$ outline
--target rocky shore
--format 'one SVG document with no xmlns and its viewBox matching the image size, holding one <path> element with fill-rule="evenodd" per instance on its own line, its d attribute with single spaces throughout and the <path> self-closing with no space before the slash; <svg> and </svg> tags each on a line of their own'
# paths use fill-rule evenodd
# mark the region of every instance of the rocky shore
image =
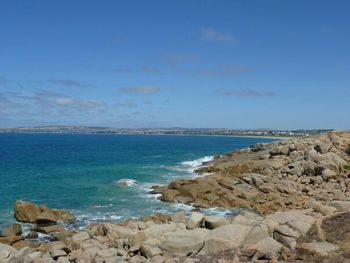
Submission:
<svg viewBox="0 0 350 263">
<path fill-rule="evenodd" d="M 189 180 L 177 180 L 164 187 L 154 187 L 154 193 L 161 194 L 161 200 L 169 202 L 176 202 L 190 204 L 199 207 L 238 207 L 254 209 L 262 214 L 268 214 L 275 211 L 283 211 L 293 209 L 304 209 L 318 207 L 320 203 L 327 204 L 333 201 L 350 201 L 350 169 L 349 164 L 350 156 L 345 152 L 350 143 L 350 132 L 340 131 L 313 137 L 300 138 L 268 143 L 262 143 L 218 157 L 207 166 L 196 171 L 198 174 L 210 173 L 211 175 Z"/>
<path fill-rule="evenodd" d="M 18 222 L 30 223 L 32 227 L 28 233 L 23 234 L 21 224 L 16 223 L 1 231 L 0 242 L 0 263 L 33 263 L 56 262 L 66 263 L 73 262 L 86 263 L 133 262 L 176 263 L 211 262 L 226 263 L 253 262 L 350 262 L 350 132 L 341 131 L 328 133 L 317 137 L 299 138 L 269 143 L 262 143 L 218 157 L 198 170 L 199 174 L 209 174 L 195 179 L 175 181 L 166 186 L 154 186 L 153 192 L 161 195 L 163 201 L 191 204 L 195 207 L 237 207 L 244 208 L 238 216 L 205 216 L 195 210 L 187 218 L 182 210 L 172 215 L 157 214 L 145 217 L 139 220 L 128 220 L 120 224 L 105 223 L 89 225 L 83 229 L 67 229 L 64 224 L 75 220 L 74 215 L 65 210 L 56 210 L 24 201 L 17 201 L 14 210 L 14 216 Z M 44 234 L 45 240 L 37 238 Z"/>
</svg>

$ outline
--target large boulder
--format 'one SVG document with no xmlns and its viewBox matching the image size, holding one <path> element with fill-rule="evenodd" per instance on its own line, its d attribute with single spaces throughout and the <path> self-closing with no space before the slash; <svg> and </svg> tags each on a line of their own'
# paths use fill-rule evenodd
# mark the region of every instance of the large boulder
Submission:
<svg viewBox="0 0 350 263">
<path fill-rule="evenodd" d="M 331 142 L 329 141 L 327 142 L 320 142 L 314 146 L 314 149 L 318 152 L 322 154 L 327 153 L 333 146 Z"/>
<path fill-rule="evenodd" d="M 321 225 L 323 236 L 325 240 L 331 243 L 342 245 L 350 241 L 350 211 L 346 211 L 346 212 L 337 213 L 331 216 L 326 217 L 322 220 Z"/>
<path fill-rule="evenodd" d="M 123 239 L 128 238 L 128 237 L 133 231 L 125 227 L 109 223 L 103 225 L 104 227 L 105 232 L 108 237 L 112 239 Z"/>
<path fill-rule="evenodd" d="M 307 215 L 304 213 L 300 211 L 294 210 L 289 210 L 291 211 L 281 212 L 277 212 L 271 215 L 267 216 L 267 219 L 271 219 L 279 223 L 280 224 L 286 224 L 298 231 L 301 235 L 305 235 L 310 229 L 313 224 L 314 224 L 316 220 L 314 217 Z"/>
<path fill-rule="evenodd" d="M 179 223 L 173 223 L 169 224 L 155 225 L 151 226 L 145 230 L 144 231 L 148 239 L 149 238 L 154 238 L 159 240 L 163 240 L 165 235 L 171 233 L 169 232 L 174 232 L 178 230 L 185 230 L 186 228 L 185 224 Z"/>
<path fill-rule="evenodd" d="M 55 210 L 51 209 L 44 205 L 37 206 L 36 204 L 26 201 L 19 200 L 15 202 L 14 215 L 17 221 L 21 222 L 30 223 L 49 224 L 56 223 L 59 221 L 70 221 L 75 219 L 74 215 L 69 212 L 70 211 L 64 210 Z"/>
<path fill-rule="evenodd" d="M 18 251 L 14 248 L 8 245 L 0 244 L 0 262 L 3 263 L 19 263 L 18 256 Z"/>
<path fill-rule="evenodd" d="M 192 230 L 180 230 L 172 232 L 165 236 L 164 241 L 160 243 L 160 248 L 174 255 L 181 257 L 197 254 L 199 250 L 203 247 L 204 240 L 209 231 L 205 229 L 194 229 Z"/>
<path fill-rule="evenodd" d="M 141 248 L 141 250 L 142 254 L 148 258 L 151 258 L 162 254 L 162 251 L 157 247 L 151 247 L 146 245 L 142 245 Z"/>
<path fill-rule="evenodd" d="M 16 220 L 20 222 L 35 223 L 36 223 L 37 218 L 41 213 L 41 211 L 39 207 L 33 203 L 27 201 L 18 200 L 15 204 L 14 213 Z"/>
<path fill-rule="evenodd" d="M 350 211 L 350 201 L 333 201 L 329 203 L 330 204 L 328 205 L 336 208 L 338 212 Z"/>
<path fill-rule="evenodd" d="M 197 212 L 192 212 L 191 216 L 187 223 L 187 228 L 190 229 L 198 228 L 202 226 L 204 216 L 201 213 Z"/>
<path fill-rule="evenodd" d="M 253 227 L 249 232 L 245 239 L 244 244 L 244 246 L 248 246 L 256 244 L 256 243 L 265 238 L 270 237 L 269 229 L 268 226 L 267 226 L 263 224 L 259 224 L 254 226 Z"/>
<path fill-rule="evenodd" d="M 81 232 L 76 234 L 72 236 L 72 241 L 76 243 L 80 243 L 84 241 L 89 239 L 90 237 L 88 233 L 84 231 Z"/>
<path fill-rule="evenodd" d="M 205 239 L 205 243 L 203 248 L 200 252 L 201 255 L 206 255 L 218 253 L 222 251 L 234 249 L 239 248 L 243 243 L 248 234 L 252 228 L 252 227 L 244 225 L 236 224 L 229 224 L 227 225 L 221 226 L 210 231 Z"/>
<path fill-rule="evenodd" d="M 317 258 L 326 257 L 332 252 L 339 250 L 339 246 L 328 242 L 318 242 L 314 241 L 310 243 L 303 243 L 299 245 L 297 249 L 299 254 L 308 255 L 310 255 Z"/>
<path fill-rule="evenodd" d="M 271 237 L 267 237 L 267 238 L 260 240 L 255 246 L 256 251 L 255 253 L 255 257 L 257 258 L 264 257 L 271 258 L 280 252 L 283 246 L 282 244 L 281 244 Z"/>
</svg>

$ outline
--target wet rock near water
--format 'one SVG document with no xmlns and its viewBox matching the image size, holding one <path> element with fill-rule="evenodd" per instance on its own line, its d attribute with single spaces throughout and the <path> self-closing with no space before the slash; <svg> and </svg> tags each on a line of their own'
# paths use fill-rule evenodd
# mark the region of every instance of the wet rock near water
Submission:
<svg viewBox="0 0 350 263">
<path fill-rule="evenodd" d="M 14 212 L 15 217 L 18 222 L 31 223 L 56 223 L 59 221 L 70 221 L 76 219 L 69 211 L 65 210 L 56 210 L 50 209 L 44 205 L 39 206 L 33 203 L 26 201 L 18 200 L 15 205 Z"/>
</svg>

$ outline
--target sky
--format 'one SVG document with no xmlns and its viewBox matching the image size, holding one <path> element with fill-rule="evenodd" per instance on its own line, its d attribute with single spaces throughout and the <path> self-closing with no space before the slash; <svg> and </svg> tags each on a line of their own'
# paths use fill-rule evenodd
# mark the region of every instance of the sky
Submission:
<svg viewBox="0 0 350 263">
<path fill-rule="evenodd" d="M 316 129 L 321 128 L 350 129 L 350 1 L 302 0 L 269 1 L 195 0 L 96 1 L 60 0 L 1 0 L 0 5 L 0 127 L 38 126 L 43 125 L 75 125 L 117 127 L 124 128 L 157 127 L 222 128 L 245 129 L 269 128 L 278 129 Z"/>
</svg>

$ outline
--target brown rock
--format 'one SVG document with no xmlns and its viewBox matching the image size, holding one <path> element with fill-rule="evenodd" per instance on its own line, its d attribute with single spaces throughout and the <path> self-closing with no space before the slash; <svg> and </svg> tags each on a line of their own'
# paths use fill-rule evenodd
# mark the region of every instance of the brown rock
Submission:
<svg viewBox="0 0 350 263">
<path fill-rule="evenodd" d="M 49 209 L 43 212 L 39 215 L 37 217 L 36 222 L 40 224 L 55 223 L 57 223 L 59 220 L 53 210 L 49 210 Z"/>
<path fill-rule="evenodd" d="M 53 210 L 56 215 L 57 216 L 59 220 L 64 221 L 71 221 L 75 220 L 75 216 L 70 212 L 67 210 Z"/>
<path fill-rule="evenodd" d="M 19 236 L 22 234 L 22 229 L 20 224 L 16 223 L 14 224 L 13 224 L 6 228 L 2 231 L 2 235 L 6 237 Z"/>
<path fill-rule="evenodd" d="M 12 236 L 10 237 L 0 237 L 0 243 L 8 245 L 11 245 L 23 239 L 21 236 Z"/>
<path fill-rule="evenodd" d="M 313 242 L 311 243 L 302 243 L 298 248 L 298 252 L 301 254 L 310 254 L 317 257 L 327 257 L 331 251 L 332 252 L 339 250 L 339 246 L 336 245 L 328 242 Z"/>
<path fill-rule="evenodd" d="M 15 217 L 17 221 L 22 222 L 34 223 L 36 222 L 37 218 L 41 213 L 41 211 L 39 207 L 32 203 L 27 201 L 18 200 L 15 205 L 14 212 Z"/>
<path fill-rule="evenodd" d="M 55 232 L 60 232 L 65 230 L 65 228 L 61 225 L 50 225 L 46 226 L 37 226 L 35 229 L 36 232 L 38 232 L 42 233 L 47 234 Z"/>
</svg>

